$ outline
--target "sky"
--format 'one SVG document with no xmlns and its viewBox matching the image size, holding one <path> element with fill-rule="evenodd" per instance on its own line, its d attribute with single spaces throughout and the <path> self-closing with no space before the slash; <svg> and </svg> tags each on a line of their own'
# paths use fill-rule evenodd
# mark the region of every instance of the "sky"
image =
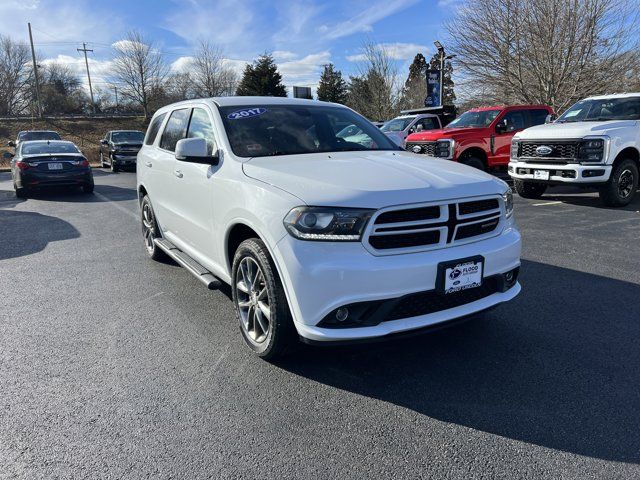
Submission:
<svg viewBox="0 0 640 480">
<path fill-rule="evenodd" d="M 42 62 L 59 61 L 68 65 L 85 79 L 84 55 L 76 50 L 84 41 L 93 52 L 88 53 L 92 81 L 97 88 L 109 88 L 112 45 L 122 39 L 130 29 L 138 30 L 162 52 L 173 71 L 179 72 L 188 66 L 189 58 L 201 38 L 220 46 L 229 65 L 240 70 L 264 51 L 273 54 L 286 86 L 316 86 L 324 64 L 333 63 L 346 76 L 357 73 L 364 43 L 371 42 L 383 45 L 396 62 L 400 75 L 404 77 L 415 54 L 420 52 L 429 57 L 435 50 L 432 41 L 446 39 L 443 24 L 453 13 L 459 0 L 352 0 L 346 1 L 292 0 L 57 0 L 0 0 L 0 34 L 28 44 L 27 21 L 32 23 L 34 42 Z"/>
</svg>

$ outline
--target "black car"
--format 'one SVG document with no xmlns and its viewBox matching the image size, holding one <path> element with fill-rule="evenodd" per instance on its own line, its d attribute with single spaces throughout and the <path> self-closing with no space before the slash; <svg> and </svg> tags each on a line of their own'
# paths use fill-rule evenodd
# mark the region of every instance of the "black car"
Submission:
<svg viewBox="0 0 640 480">
<path fill-rule="evenodd" d="M 145 132 L 129 130 L 116 130 L 114 131 L 109 131 L 100 143 L 100 159 L 102 167 L 109 166 L 113 172 L 128 168 L 135 169 L 137 154 L 142 146 Z"/>
<path fill-rule="evenodd" d="M 94 185 L 92 171 L 86 158 L 72 141 L 22 141 L 19 146 L 15 155 L 8 153 L 4 155 L 12 157 L 11 168 L 14 188 L 17 196 L 23 198 L 27 196 L 32 190 L 55 186 L 81 187 L 85 193 L 93 193 Z"/>
<path fill-rule="evenodd" d="M 60 136 L 57 132 L 48 130 L 32 130 L 28 131 L 21 131 L 19 132 L 15 141 L 10 141 L 7 146 L 13 147 L 17 150 L 21 142 L 27 141 L 38 140 L 61 140 Z"/>
</svg>

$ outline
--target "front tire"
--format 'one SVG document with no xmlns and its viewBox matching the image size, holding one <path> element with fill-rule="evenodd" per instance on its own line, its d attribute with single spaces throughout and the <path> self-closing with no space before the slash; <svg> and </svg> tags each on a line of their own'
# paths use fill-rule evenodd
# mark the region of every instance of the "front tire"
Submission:
<svg viewBox="0 0 640 480">
<path fill-rule="evenodd" d="M 117 173 L 119 170 L 114 159 L 112 155 L 110 157 L 110 168 L 112 173 Z"/>
<path fill-rule="evenodd" d="M 258 239 L 248 239 L 241 243 L 234 256 L 232 271 L 232 293 L 237 317 L 243 338 L 249 347 L 260 357 L 268 361 L 284 354 L 287 349 L 296 343 L 295 330 L 283 287 L 274 264 L 264 243 Z"/>
<path fill-rule="evenodd" d="M 485 167 L 484 163 L 480 158 L 474 157 L 469 157 L 461 161 L 461 163 L 474 168 L 484 171 L 486 170 Z"/>
<path fill-rule="evenodd" d="M 605 206 L 616 207 L 620 207 L 628 205 L 632 200 L 638 187 L 639 178 L 638 168 L 634 161 L 630 159 L 624 159 L 616 164 L 612 170 L 610 178 L 601 188 L 599 194 L 601 201 Z"/>
<path fill-rule="evenodd" d="M 147 254 L 152 260 L 159 261 L 165 259 L 166 255 L 154 242 L 155 238 L 160 238 L 161 236 L 149 197 L 145 195 L 142 200 L 141 205 L 141 220 L 144 243 Z"/>
<path fill-rule="evenodd" d="M 105 166 L 104 156 L 102 152 L 100 152 L 99 156 L 100 160 L 101 168 L 104 168 Z"/>
<path fill-rule="evenodd" d="M 543 195 L 547 189 L 547 185 L 538 183 L 528 182 L 522 180 L 514 179 L 514 185 L 515 189 L 519 196 L 523 198 L 530 199 L 540 199 Z"/>
</svg>

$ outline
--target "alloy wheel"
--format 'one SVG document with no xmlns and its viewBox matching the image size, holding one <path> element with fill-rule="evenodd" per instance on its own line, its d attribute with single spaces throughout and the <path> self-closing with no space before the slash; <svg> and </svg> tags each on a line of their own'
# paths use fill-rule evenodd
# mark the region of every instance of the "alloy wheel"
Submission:
<svg viewBox="0 0 640 480">
<path fill-rule="evenodd" d="M 254 258 L 247 256 L 241 260 L 236 273 L 237 305 L 240 317 L 241 326 L 249 339 L 258 345 L 268 338 L 271 327 L 271 314 L 270 303 L 264 273 Z"/>
<path fill-rule="evenodd" d="M 620 175 L 618 181 L 618 192 L 621 198 L 626 198 L 634 192 L 632 192 L 633 186 L 633 172 L 629 169 L 625 169 Z"/>
<path fill-rule="evenodd" d="M 145 202 L 142 207 L 142 217 L 143 233 L 145 246 L 147 250 L 151 254 L 153 254 L 155 248 L 154 237 L 155 237 L 154 232 L 155 231 L 154 224 L 153 212 L 149 203 Z"/>
</svg>

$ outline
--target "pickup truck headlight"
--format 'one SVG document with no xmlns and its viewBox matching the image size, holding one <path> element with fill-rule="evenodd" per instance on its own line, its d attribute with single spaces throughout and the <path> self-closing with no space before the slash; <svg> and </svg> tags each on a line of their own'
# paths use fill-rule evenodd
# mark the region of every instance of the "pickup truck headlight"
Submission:
<svg viewBox="0 0 640 480">
<path fill-rule="evenodd" d="M 434 155 L 435 157 L 449 159 L 453 158 L 455 145 L 455 141 L 451 139 L 445 139 L 439 140 L 436 143 Z"/>
<path fill-rule="evenodd" d="M 506 217 L 508 218 L 512 216 L 513 214 L 513 193 L 511 189 L 510 188 L 502 195 L 505 206 Z"/>
<path fill-rule="evenodd" d="M 581 142 L 579 148 L 579 160 L 585 162 L 601 162 L 604 160 L 605 148 L 605 140 L 601 138 L 596 139 L 586 139 Z"/>
<path fill-rule="evenodd" d="M 366 225 L 375 210 L 348 208 L 316 207 L 301 207 L 294 207 L 286 216 L 283 221 L 286 229 L 292 236 L 304 240 L 327 241 L 359 241 Z"/>
<path fill-rule="evenodd" d="M 513 139 L 511 145 L 510 158 L 516 160 L 517 160 L 518 156 L 519 148 L 519 140 Z"/>
</svg>

